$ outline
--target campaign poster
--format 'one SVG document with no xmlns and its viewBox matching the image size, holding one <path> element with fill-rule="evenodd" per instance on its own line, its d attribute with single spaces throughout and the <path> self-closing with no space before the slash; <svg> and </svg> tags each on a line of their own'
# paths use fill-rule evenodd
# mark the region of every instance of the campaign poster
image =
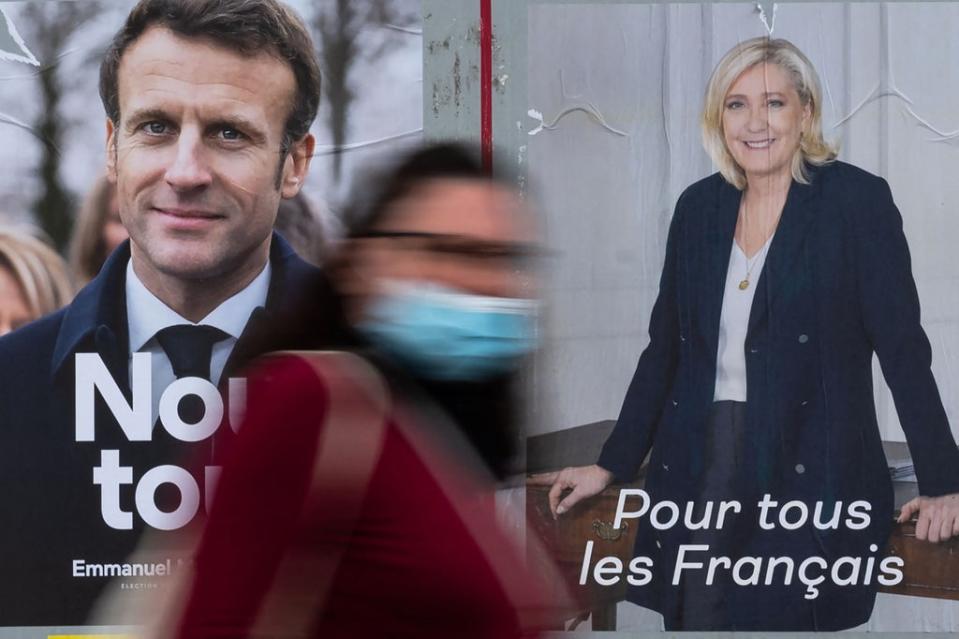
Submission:
<svg viewBox="0 0 959 639">
<path fill-rule="evenodd" d="M 131 156 L 108 145 L 111 131 L 100 95 L 100 72 L 106 51 L 136 2 L 1 2 L 0 9 L 0 224 L 3 307 L 0 334 L 12 333 L 3 349 L 0 430 L 4 503 L 0 555 L 0 628 L 31 628 L 18 636 L 90 634 L 97 629 L 82 627 L 94 621 L 110 624 L 115 632 L 145 623 L 189 564 L 197 530 L 219 478 L 223 450 L 240 424 L 246 403 L 246 379 L 233 359 L 251 333 L 256 312 L 241 316 L 229 355 L 215 343 L 204 364 L 213 369 L 182 379 L 158 376 L 157 351 L 138 351 L 132 315 L 138 309 L 122 282 L 129 253 L 115 189 L 106 178 L 109 163 L 119 175 L 146 174 L 130 162 Z M 419 6 L 402 0 L 347 8 L 328 2 L 289 2 L 302 18 L 324 67 L 319 112 L 311 128 L 317 140 L 308 174 L 300 176 L 302 207 L 289 214 L 290 225 L 279 231 L 295 252 L 299 271 L 321 263 L 340 232 L 338 214 L 356 167 L 376 154 L 421 138 Z M 274 191 L 271 169 L 237 183 L 248 190 L 255 181 Z M 350 55 L 328 56 L 321 42 L 346 42 Z M 249 94 L 259 107 L 276 100 L 265 90 Z M 48 268 L 50 277 L 14 281 L 14 274 L 34 275 Z M 151 123 L 151 133 L 161 136 L 171 123 Z M 54 321 L 32 321 L 67 305 Z M 282 265 L 271 256 L 272 288 Z M 232 130 L 216 139 L 224 146 L 237 137 Z M 168 40 L 158 55 L 175 56 Z M 102 268 L 113 274 L 91 284 Z M 33 281 L 49 281 L 47 289 L 29 286 Z M 149 325 L 153 305 L 140 316 Z M 105 96 L 119 90 L 106 81 Z M 273 299 L 264 287 L 267 313 Z M 182 410 L 192 402 L 194 409 L 190 418 Z"/>
<path fill-rule="evenodd" d="M 900 376 L 903 361 L 883 350 L 881 336 L 870 337 L 880 357 L 859 364 L 862 378 L 874 391 L 864 395 L 862 415 L 846 410 L 858 400 L 829 381 L 856 336 L 816 314 L 838 302 L 842 282 L 865 258 L 883 266 L 854 277 L 864 284 L 849 302 L 860 305 L 869 280 L 896 257 L 875 245 L 856 256 L 855 242 L 843 244 L 846 258 L 833 261 L 821 240 L 844 236 L 859 186 L 836 187 L 850 196 L 842 212 L 819 195 L 809 200 L 809 227 L 793 227 L 806 205 L 787 204 L 764 255 L 769 276 L 756 296 L 768 295 L 764 310 L 754 307 L 744 345 L 751 411 L 771 402 L 747 429 L 745 454 L 729 441 L 720 457 L 752 466 L 772 430 L 776 449 L 770 469 L 780 483 L 767 494 L 778 506 L 759 507 L 767 490 L 738 500 L 743 508 L 724 528 L 744 519 L 758 525 L 754 550 L 719 554 L 695 529 L 703 520 L 684 511 L 685 502 L 641 492 L 652 481 L 664 495 L 694 472 L 715 437 L 696 406 L 713 400 L 722 283 L 732 244 L 713 262 L 710 236 L 737 210 L 717 205 L 727 188 L 703 142 L 702 116 L 711 74 L 727 52 L 759 38 L 786 39 L 803 53 L 819 78 L 822 138 L 839 151 L 836 160 L 884 179 L 900 217 L 922 319 L 884 316 L 894 331 L 919 321 L 930 346 L 917 346 L 936 384 L 943 446 L 954 449 L 959 409 L 955 380 L 957 341 L 954 247 L 959 235 L 953 216 L 959 194 L 952 176 L 959 167 L 956 109 L 959 79 L 946 69 L 957 53 L 950 34 L 959 17 L 955 3 L 527 3 L 500 20 L 523 45 L 493 55 L 521 60 L 525 72 L 519 80 L 514 65 L 505 90 L 494 82 L 494 132 L 520 130 L 509 140 L 546 215 L 546 241 L 555 254 L 546 273 L 547 339 L 536 365 L 530 465 L 537 471 L 628 458 L 602 447 L 608 441 L 652 453 L 640 470 L 553 523 L 543 493 L 527 492 L 527 508 L 539 519 L 592 607 L 592 628 L 646 633 L 663 629 L 664 617 L 651 608 L 681 605 L 662 593 L 698 580 L 704 598 L 718 586 L 738 610 L 807 607 L 816 618 L 781 630 L 834 629 L 844 615 L 830 604 L 868 579 L 880 589 L 874 605 L 843 627 L 876 632 L 955 631 L 959 610 L 951 592 L 959 567 L 948 561 L 956 542 L 918 542 L 911 524 L 886 524 L 923 483 L 922 474 L 943 471 L 935 462 L 923 468 L 926 429 L 909 423 L 917 388 Z M 829 548 L 838 538 L 856 539 L 857 518 L 845 512 L 829 532 L 813 519 L 851 494 L 882 496 L 845 498 L 843 510 L 861 498 L 871 526 L 890 529 L 889 543 L 860 538 L 838 554 Z M 766 595 L 783 584 L 782 566 L 769 573 L 769 558 L 795 552 L 795 580 L 824 581 L 822 586 L 802 586 L 790 602 Z M 749 144 L 775 145 L 773 125 L 758 122 L 749 129 Z M 743 497 L 733 489 L 710 492 L 708 486 L 693 494 L 713 494 L 713 528 L 723 501 Z M 610 438 L 622 406 L 622 418 L 641 424 L 631 437 Z M 862 234 L 882 233 L 882 207 L 871 205 Z M 914 293 L 887 280 L 878 296 L 888 303 Z M 872 466 L 867 479 L 843 475 L 867 459 Z M 858 307 L 856 322 L 872 323 L 868 303 Z M 662 551 L 679 528 L 687 541 Z M 850 448 L 838 443 L 846 432 L 862 439 Z M 634 472 L 643 460 L 631 457 L 623 465 Z M 764 511 L 786 519 L 760 523 Z"/>
</svg>

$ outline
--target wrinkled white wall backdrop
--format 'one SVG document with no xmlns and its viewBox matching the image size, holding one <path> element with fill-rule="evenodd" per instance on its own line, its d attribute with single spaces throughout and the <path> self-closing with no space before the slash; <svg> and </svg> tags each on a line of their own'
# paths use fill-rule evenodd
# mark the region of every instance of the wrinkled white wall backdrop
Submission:
<svg viewBox="0 0 959 639">
<path fill-rule="evenodd" d="M 688 184 L 714 171 L 700 143 L 698 117 L 708 75 L 719 58 L 738 41 L 767 33 L 754 4 L 530 4 L 528 11 L 528 106 L 556 125 L 528 138 L 528 169 L 546 214 L 547 241 L 560 255 L 549 264 L 546 293 L 550 306 L 547 341 L 538 366 L 537 433 L 615 418 L 639 354 L 648 341 L 647 326 L 663 259 L 666 232 L 676 198 Z M 954 70 L 959 58 L 959 3 L 864 4 L 798 3 L 777 5 L 773 35 L 794 41 L 812 60 L 824 84 L 824 123 L 827 136 L 841 143 L 840 158 L 887 178 L 904 219 L 923 310 L 923 323 L 934 349 L 934 371 L 955 434 L 959 433 L 959 261 L 951 259 L 959 233 L 959 74 Z M 884 439 L 903 440 L 894 406 L 876 365 L 878 413 Z M 537 119 L 527 116 L 527 128 L 536 129 Z"/>
</svg>

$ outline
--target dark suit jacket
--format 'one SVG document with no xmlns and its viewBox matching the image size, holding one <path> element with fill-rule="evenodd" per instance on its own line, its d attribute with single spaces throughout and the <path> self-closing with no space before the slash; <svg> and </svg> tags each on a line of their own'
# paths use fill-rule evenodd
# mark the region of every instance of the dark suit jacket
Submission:
<svg viewBox="0 0 959 639">
<path fill-rule="evenodd" d="M 875 351 L 892 393 L 917 471 L 921 494 L 931 496 L 959 492 L 959 457 L 931 370 L 931 347 L 920 325 L 920 310 L 901 219 L 886 181 L 841 161 L 811 170 L 811 184 L 793 183 L 754 296 L 745 346 L 747 362 L 746 452 L 738 494 L 728 496 L 747 507 L 768 492 L 782 505 L 785 501 L 826 502 L 830 514 L 835 501 L 867 500 L 871 505 L 871 525 L 861 533 L 845 529 L 820 531 L 809 524 L 796 531 L 759 531 L 755 524 L 741 532 L 736 555 L 773 556 L 878 557 L 887 540 L 893 516 L 893 492 L 882 449 L 874 405 L 871 361 Z M 697 497 L 704 467 L 703 444 L 715 386 L 718 337 L 723 292 L 741 193 L 717 174 L 693 184 L 680 196 L 671 225 L 659 293 L 649 324 L 650 343 L 641 356 L 615 428 L 598 461 L 622 480 L 633 477 L 652 448 L 646 484 L 653 499 L 681 502 Z M 835 587 L 828 578 L 816 600 L 803 600 L 803 588 L 733 587 L 728 595 L 737 629 L 803 630 L 847 628 L 867 621 L 871 613 L 876 587 Z M 651 586 L 632 590 L 629 597 L 674 619 L 678 612 L 678 589 L 670 585 L 676 548 L 688 538 L 684 530 L 654 531 L 642 518 L 636 554 L 655 556 L 659 573 Z M 870 543 L 879 546 L 880 553 L 869 552 Z M 745 510 L 741 520 L 755 515 Z"/>
<path fill-rule="evenodd" d="M 182 457 L 195 451 L 170 437 L 162 428 L 155 428 L 152 442 L 128 442 L 99 396 L 96 401 L 96 442 L 75 442 L 74 387 L 74 353 L 99 353 L 129 400 L 127 332 L 124 285 L 129 248 L 126 244 L 110 257 L 97 278 L 79 293 L 71 305 L 0 339 L 0 484 L 3 488 L 0 552 L 0 625 L 67 625 L 83 623 L 106 578 L 74 576 L 74 560 L 90 563 L 122 563 L 135 546 L 144 525 L 134 505 L 134 487 L 145 472 L 161 464 L 188 465 Z M 272 325 L 282 320 L 300 296 L 314 294 L 323 287 L 319 270 L 298 258 L 286 242 L 274 235 L 270 256 L 272 273 L 266 308 L 255 311 L 229 359 L 223 378 L 237 374 L 241 366 L 273 341 L 266 339 Z M 109 529 L 101 514 L 101 487 L 94 484 L 94 468 L 100 465 L 102 450 L 119 450 L 120 465 L 132 467 L 132 484 L 121 488 L 121 508 L 134 513 L 133 531 Z M 210 449 L 202 465 L 219 463 L 222 451 Z M 205 484 L 203 467 L 194 469 L 202 500 Z M 215 437 L 230 435 L 230 429 L 221 425 Z M 179 503 L 174 489 L 170 504 Z M 321 319 L 314 324 L 318 333 Z"/>
</svg>

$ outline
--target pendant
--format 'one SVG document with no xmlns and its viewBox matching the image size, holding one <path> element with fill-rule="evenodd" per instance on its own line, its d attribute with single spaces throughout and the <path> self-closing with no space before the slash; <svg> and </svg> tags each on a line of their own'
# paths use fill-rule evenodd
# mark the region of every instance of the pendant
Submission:
<svg viewBox="0 0 959 639">
<path fill-rule="evenodd" d="M 749 281 L 748 279 L 744 279 L 739 283 L 738 288 L 741 290 L 746 290 L 749 286 Z"/>
</svg>

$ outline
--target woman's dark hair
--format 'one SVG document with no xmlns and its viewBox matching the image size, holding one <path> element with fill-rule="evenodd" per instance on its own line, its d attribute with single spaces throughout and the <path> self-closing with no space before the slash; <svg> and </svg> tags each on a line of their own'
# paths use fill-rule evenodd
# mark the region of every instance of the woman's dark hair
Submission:
<svg viewBox="0 0 959 639">
<path fill-rule="evenodd" d="M 460 143 L 452 142 L 440 142 L 425 145 L 403 155 L 398 160 L 374 170 L 358 179 L 352 200 L 342 214 L 346 237 L 362 237 L 379 224 L 392 204 L 408 195 L 424 182 L 437 179 L 452 179 L 485 180 L 509 188 L 516 188 L 509 174 L 489 174 L 479 161 L 479 151 Z M 379 185 L 370 192 L 369 185 Z"/>
</svg>

